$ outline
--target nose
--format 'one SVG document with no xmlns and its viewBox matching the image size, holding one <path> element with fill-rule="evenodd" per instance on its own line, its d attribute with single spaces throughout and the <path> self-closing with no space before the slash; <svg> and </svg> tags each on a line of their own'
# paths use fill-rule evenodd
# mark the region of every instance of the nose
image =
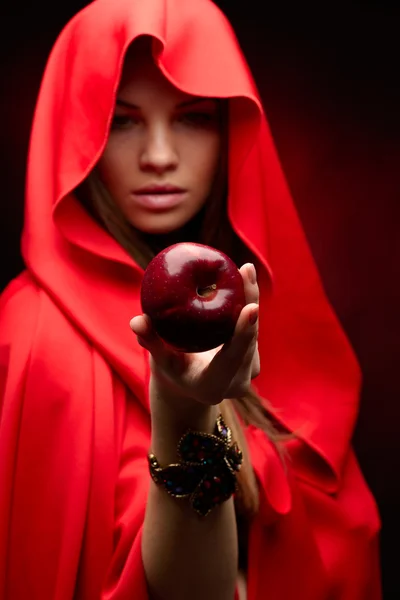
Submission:
<svg viewBox="0 0 400 600">
<path fill-rule="evenodd" d="M 176 169 L 178 162 L 178 153 L 173 133 L 167 125 L 160 123 L 149 129 L 146 135 L 140 157 L 140 168 L 145 171 L 153 171 L 159 174 Z"/>
</svg>

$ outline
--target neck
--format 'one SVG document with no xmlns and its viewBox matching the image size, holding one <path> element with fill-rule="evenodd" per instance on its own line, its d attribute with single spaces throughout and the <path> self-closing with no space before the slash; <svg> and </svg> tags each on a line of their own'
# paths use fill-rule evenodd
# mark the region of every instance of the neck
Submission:
<svg viewBox="0 0 400 600">
<path fill-rule="evenodd" d="M 155 253 L 157 253 L 171 245 L 184 242 L 200 242 L 200 235 L 201 227 L 204 216 L 204 207 L 186 224 L 182 227 L 174 231 L 163 234 L 154 234 L 142 233 L 142 237 L 145 243 L 152 248 Z"/>
</svg>

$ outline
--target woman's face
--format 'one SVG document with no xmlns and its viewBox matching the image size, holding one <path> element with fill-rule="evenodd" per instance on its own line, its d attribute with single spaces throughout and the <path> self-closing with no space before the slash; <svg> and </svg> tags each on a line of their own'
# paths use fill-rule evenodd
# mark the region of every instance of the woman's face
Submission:
<svg viewBox="0 0 400 600">
<path fill-rule="evenodd" d="M 128 53 L 117 97 L 115 110 L 107 144 L 98 165 L 99 175 L 116 203 L 130 223 L 142 232 L 154 234 L 169 233 L 182 227 L 195 216 L 205 203 L 209 195 L 218 169 L 222 142 L 220 104 L 217 100 L 195 97 L 177 90 L 160 72 L 148 55 L 136 52 Z"/>
</svg>

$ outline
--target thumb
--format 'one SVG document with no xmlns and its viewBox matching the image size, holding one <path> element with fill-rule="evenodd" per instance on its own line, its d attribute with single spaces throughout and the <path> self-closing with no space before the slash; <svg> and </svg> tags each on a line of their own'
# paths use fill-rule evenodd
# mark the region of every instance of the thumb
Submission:
<svg viewBox="0 0 400 600">
<path fill-rule="evenodd" d="M 186 364 L 185 355 L 168 346 L 158 335 L 155 330 L 148 315 L 134 316 L 130 322 L 130 327 L 137 337 L 138 343 L 150 353 L 153 360 L 153 364 L 167 374 L 176 374 L 182 370 Z"/>
</svg>

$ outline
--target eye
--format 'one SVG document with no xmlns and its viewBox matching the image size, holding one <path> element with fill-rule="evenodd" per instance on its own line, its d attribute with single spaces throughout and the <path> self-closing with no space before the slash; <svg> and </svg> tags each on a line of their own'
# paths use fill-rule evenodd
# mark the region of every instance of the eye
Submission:
<svg viewBox="0 0 400 600">
<path fill-rule="evenodd" d="M 214 126 L 217 122 L 217 114 L 213 112 L 207 111 L 192 111 L 184 113 L 179 116 L 179 121 L 192 126 L 197 127 L 205 127 Z"/>
<path fill-rule="evenodd" d="M 134 117 L 131 115 L 119 115 L 115 114 L 113 117 L 111 125 L 112 130 L 113 129 L 126 129 L 139 123 L 139 119 Z"/>
</svg>

